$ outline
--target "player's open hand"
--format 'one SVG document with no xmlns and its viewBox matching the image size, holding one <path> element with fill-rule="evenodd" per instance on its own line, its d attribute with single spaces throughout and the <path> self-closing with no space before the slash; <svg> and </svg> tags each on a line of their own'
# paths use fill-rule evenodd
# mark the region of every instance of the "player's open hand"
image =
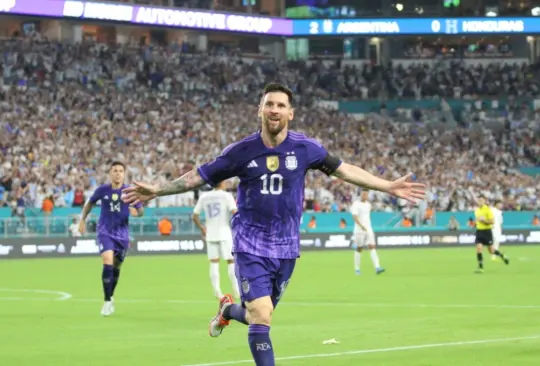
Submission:
<svg viewBox="0 0 540 366">
<path fill-rule="evenodd" d="M 426 185 L 422 183 L 411 182 L 409 181 L 413 173 L 410 173 L 396 180 L 391 183 L 389 189 L 389 193 L 393 195 L 407 200 L 413 203 L 417 203 L 419 200 L 423 200 L 425 197 L 425 193 Z"/>
<path fill-rule="evenodd" d="M 131 216 L 136 217 L 138 216 L 138 211 L 135 207 L 131 206 L 129 206 L 129 211 Z"/>
<path fill-rule="evenodd" d="M 78 228 L 79 232 L 81 235 L 85 234 L 86 228 L 85 222 L 86 221 L 82 220 L 79 222 L 79 226 Z"/>
<path fill-rule="evenodd" d="M 143 203 L 151 200 L 157 197 L 157 193 L 158 187 L 153 185 L 135 181 L 133 183 L 134 185 L 126 188 L 122 190 L 122 201 L 129 204 L 134 205 L 139 203 Z"/>
</svg>

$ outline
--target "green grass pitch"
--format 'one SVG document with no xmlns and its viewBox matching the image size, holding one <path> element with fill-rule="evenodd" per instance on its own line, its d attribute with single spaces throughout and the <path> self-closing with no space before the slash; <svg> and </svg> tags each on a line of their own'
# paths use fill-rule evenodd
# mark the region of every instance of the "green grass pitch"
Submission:
<svg viewBox="0 0 540 366">
<path fill-rule="evenodd" d="M 292 281 L 274 315 L 271 333 L 278 366 L 356 366 L 540 366 L 540 294 L 539 289 L 540 247 L 517 246 L 504 248 L 512 260 L 510 267 L 486 258 L 486 273 L 479 275 L 473 274 L 476 264 L 474 248 L 412 249 L 379 250 L 379 255 L 388 272 L 376 277 L 367 252 L 362 257 L 362 276 L 353 274 L 353 251 L 305 252 L 299 261 Z M 163 366 L 239 364 L 251 365 L 245 325 L 234 323 L 216 340 L 208 336 L 207 325 L 217 308 L 210 285 L 206 256 L 200 255 L 127 257 L 115 298 L 116 313 L 105 319 L 100 314 L 102 302 L 100 258 L 9 260 L 0 262 L 0 366 Z M 221 279 L 224 292 L 230 288 L 224 265 Z M 322 345 L 322 341 L 335 338 L 340 344 Z"/>
</svg>

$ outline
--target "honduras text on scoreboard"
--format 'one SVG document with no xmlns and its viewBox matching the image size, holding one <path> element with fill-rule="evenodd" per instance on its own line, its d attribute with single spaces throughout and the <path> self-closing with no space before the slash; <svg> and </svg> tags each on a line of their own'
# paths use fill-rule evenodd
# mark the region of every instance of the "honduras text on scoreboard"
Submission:
<svg viewBox="0 0 540 366">
<path fill-rule="evenodd" d="M 294 20 L 293 27 L 293 35 L 298 36 L 333 35 L 341 36 L 354 35 L 426 35 L 449 34 L 467 35 L 476 34 L 535 34 L 540 33 L 540 17 L 521 17 L 517 18 L 413 18 L 399 19 L 395 18 L 367 19 L 324 19 Z"/>
</svg>

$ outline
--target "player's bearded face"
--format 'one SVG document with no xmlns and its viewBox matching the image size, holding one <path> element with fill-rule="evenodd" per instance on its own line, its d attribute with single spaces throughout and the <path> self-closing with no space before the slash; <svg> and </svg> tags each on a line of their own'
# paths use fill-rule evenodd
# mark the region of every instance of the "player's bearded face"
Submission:
<svg viewBox="0 0 540 366">
<path fill-rule="evenodd" d="M 282 130 L 288 126 L 288 122 L 293 119 L 294 114 L 288 98 L 287 94 L 280 92 L 273 92 L 265 95 L 261 102 L 261 105 L 259 110 L 259 114 L 262 120 L 262 127 L 268 131 L 271 135 L 278 135 Z"/>
</svg>

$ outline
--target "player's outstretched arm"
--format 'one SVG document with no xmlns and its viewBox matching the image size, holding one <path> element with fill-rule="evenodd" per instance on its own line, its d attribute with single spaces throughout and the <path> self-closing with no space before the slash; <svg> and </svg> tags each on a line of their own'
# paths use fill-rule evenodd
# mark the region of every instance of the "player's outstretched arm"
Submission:
<svg viewBox="0 0 540 366">
<path fill-rule="evenodd" d="M 357 186 L 373 190 L 377 190 L 383 192 L 388 193 L 415 203 L 418 200 L 424 199 L 426 186 L 422 183 L 411 182 L 408 180 L 412 177 L 412 172 L 394 181 L 389 181 L 378 177 L 356 166 L 342 162 L 339 167 L 331 174 L 347 182 Z"/>
<path fill-rule="evenodd" d="M 134 182 L 134 185 L 126 188 L 122 191 L 122 200 L 127 203 L 136 204 L 149 201 L 157 197 L 184 193 L 198 188 L 206 184 L 197 171 L 195 169 L 174 180 L 160 186 L 139 182 Z"/>
<path fill-rule="evenodd" d="M 94 205 L 92 204 L 90 200 L 88 200 L 85 204 L 82 211 L 79 224 L 79 230 L 80 234 L 84 234 L 86 230 L 86 226 L 85 223 L 88 215 L 91 211 Z"/>
</svg>

